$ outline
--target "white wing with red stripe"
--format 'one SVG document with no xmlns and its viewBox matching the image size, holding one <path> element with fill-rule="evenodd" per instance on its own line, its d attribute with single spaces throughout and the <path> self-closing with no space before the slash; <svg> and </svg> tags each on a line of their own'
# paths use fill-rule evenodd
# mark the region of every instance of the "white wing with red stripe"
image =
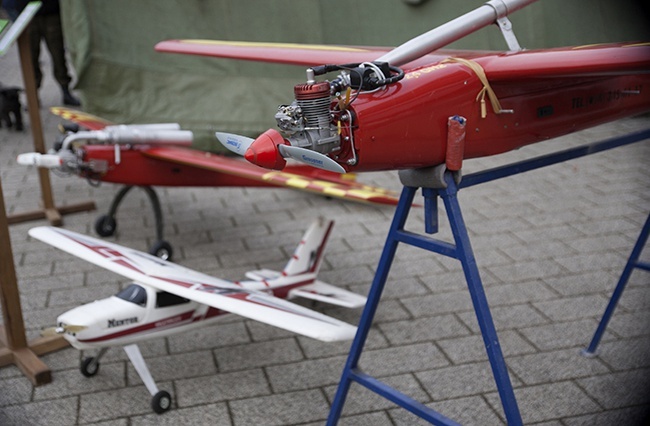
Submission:
<svg viewBox="0 0 650 426">
<path fill-rule="evenodd" d="M 207 275 L 158 258 L 149 254 L 100 240 L 60 228 L 48 227 L 38 227 L 30 230 L 29 234 L 33 237 L 89 262 L 140 283 L 207 305 L 323 341 L 335 341 L 352 339 L 356 331 L 356 327 L 333 318 L 265 293 L 246 289 L 234 283 Z"/>
</svg>

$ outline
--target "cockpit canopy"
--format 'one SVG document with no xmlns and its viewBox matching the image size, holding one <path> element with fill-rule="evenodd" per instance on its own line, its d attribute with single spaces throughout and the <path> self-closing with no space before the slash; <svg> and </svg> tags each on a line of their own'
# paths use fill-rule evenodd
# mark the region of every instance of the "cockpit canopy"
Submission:
<svg viewBox="0 0 650 426">
<path fill-rule="evenodd" d="M 116 294 L 116 297 L 135 304 L 139 306 L 146 307 L 147 301 L 147 291 L 140 285 L 133 283 Z M 156 299 L 155 308 L 162 308 L 188 303 L 190 300 L 168 292 L 161 291 L 156 293 Z"/>
</svg>

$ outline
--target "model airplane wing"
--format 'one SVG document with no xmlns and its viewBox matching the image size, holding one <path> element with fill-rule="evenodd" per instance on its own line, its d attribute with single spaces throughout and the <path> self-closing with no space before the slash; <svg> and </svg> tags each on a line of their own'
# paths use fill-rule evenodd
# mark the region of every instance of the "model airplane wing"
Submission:
<svg viewBox="0 0 650 426">
<path fill-rule="evenodd" d="M 194 301 L 323 341 L 351 340 L 357 330 L 354 326 L 268 294 L 245 289 L 234 283 L 216 278 L 163 260 L 143 252 L 138 251 L 59 228 L 49 227 L 38 227 L 30 230 L 29 234 L 33 237 L 89 262 L 130 279 Z"/>
<path fill-rule="evenodd" d="M 289 296 L 293 297 L 297 296 L 348 308 L 355 308 L 364 306 L 366 302 L 366 297 L 360 295 L 332 285 L 317 280 L 312 284 L 304 286 L 294 289 L 289 292 Z"/>
<path fill-rule="evenodd" d="M 642 72 L 646 73 L 650 72 L 650 42 L 638 43 L 606 44 L 581 46 L 566 48 L 524 51 L 513 54 L 507 54 L 491 57 L 484 61 L 480 61 L 490 81 L 538 79 L 552 77 L 567 77 L 571 78 L 622 75 Z"/>
<path fill-rule="evenodd" d="M 391 191 L 337 178 L 338 174 L 319 172 L 328 176 L 327 180 L 310 175 L 301 173 L 306 168 L 302 166 L 295 167 L 300 174 L 281 171 L 270 171 L 237 159 L 181 147 L 153 147 L 143 152 L 146 155 L 156 159 L 205 169 L 272 184 L 283 187 L 288 187 L 327 196 L 362 202 L 396 205 L 398 201 L 398 195 Z"/>
<path fill-rule="evenodd" d="M 202 40 L 171 40 L 160 42 L 155 46 L 155 50 L 161 52 L 175 53 L 256 61 L 288 64 L 295 65 L 321 65 L 325 63 L 343 63 L 372 61 L 382 54 L 390 50 L 390 48 L 372 48 L 345 46 L 336 46 L 282 43 L 272 43 Z"/>
<path fill-rule="evenodd" d="M 345 46 L 284 43 L 271 43 L 232 41 L 198 40 L 185 39 L 187 40 L 169 40 L 160 42 L 155 46 L 155 50 L 161 52 L 174 53 L 243 60 L 305 66 L 314 66 L 326 64 L 343 64 L 373 61 L 393 49 L 389 47 Z M 453 50 L 440 50 L 423 58 L 418 58 L 407 65 L 412 66 L 423 65 L 442 60 L 448 57 L 462 54 L 466 56 L 475 56 L 477 52 Z"/>
<path fill-rule="evenodd" d="M 114 123 L 94 115 L 80 111 L 64 107 L 51 107 L 49 112 L 64 119 L 75 123 L 90 130 L 101 130 L 108 126 L 113 125 Z"/>
<path fill-rule="evenodd" d="M 650 43 L 626 43 L 579 46 L 569 49 L 563 48 L 526 51 L 501 55 L 481 63 L 489 79 L 495 81 L 500 80 L 531 79 L 543 77 L 559 77 L 592 76 L 630 73 L 649 68 Z M 245 60 L 307 66 L 369 62 L 373 61 L 392 49 L 384 47 L 369 47 L 317 45 L 282 43 L 265 43 L 230 41 L 192 40 L 170 40 L 157 43 L 156 51 Z M 439 49 L 405 65 L 406 69 L 428 64 L 432 65 L 453 56 L 468 59 L 485 56 L 486 51 L 476 51 Z M 608 49 L 607 54 L 594 54 L 594 50 Z"/>
</svg>

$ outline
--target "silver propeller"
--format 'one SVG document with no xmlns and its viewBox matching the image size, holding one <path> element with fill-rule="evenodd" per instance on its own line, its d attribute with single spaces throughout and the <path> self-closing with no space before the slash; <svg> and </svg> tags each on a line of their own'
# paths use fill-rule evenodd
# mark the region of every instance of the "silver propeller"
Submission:
<svg viewBox="0 0 650 426">
<path fill-rule="evenodd" d="M 346 173 L 345 169 L 339 164 L 327 156 L 309 149 L 287 145 L 278 145 L 278 152 L 284 158 L 290 158 L 304 164 L 317 168 L 338 173 Z M 246 152 L 255 140 L 244 136 L 233 134 L 220 132 L 216 132 L 215 135 L 220 142 L 229 150 L 237 154 L 244 156 Z"/>
</svg>

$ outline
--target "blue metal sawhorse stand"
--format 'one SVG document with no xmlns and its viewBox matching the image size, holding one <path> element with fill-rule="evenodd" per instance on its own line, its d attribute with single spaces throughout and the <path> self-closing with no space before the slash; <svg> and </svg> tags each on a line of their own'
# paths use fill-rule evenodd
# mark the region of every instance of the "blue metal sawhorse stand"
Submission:
<svg viewBox="0 0 650 426">
<path fill-rule="evenodd" d="M 643 270 L 650 271 L 650 262 L 643 262 L 639 260 L 640 255 L 647 241 L 650 234 L 650 214 L 649 214 L 625 267 L 598 326 L 588 347 L 582 351 L 583 355 L 588 356 L 595 356 L 597 347 L 628 281 L 634 269 L 638 268 Z"/>
<path fill-rule="evenodd" d="M 478 270 L 457 198 L 457 190 L 479 184 L 637 142 L 650 138 L 650 128 L 643 131 L 590 144 L 496 168 L 468 175 L 460 183 L 451 172 L 444 172 L 444 167 L 422 170 L 400 171 L 400 178 L 404 186 L 388 235 L 358 328 L 349 353 L 327 421 L 328 426 L 336 425 L 341 415 L 349 389 L 353 381 L 406 409 L 434 425 L 458 425 L 454 421 L 360 370 L 358 364 L 399 243 L 404 243 L 459 260 L 461 263 L 506 418 L 508 425 L 521 425 L 522 421 Z M 425 233 L 434 234 L 438 231 L 437 208 L 438 196 L 443 200 L 455 242 L 452 244 L 408 231 L 404 228 L 417 188 L 421 188 L 425 201 Z M 648 237 L 650 222 L 650 217 L 645 225 L 626 268 L 593 340 L 590 349 L 597 344 L 618 299 L 633 268 L 637 267 L 647 269 L 649 265 L 638 262 L 638 257 Z"/>
</svg>

